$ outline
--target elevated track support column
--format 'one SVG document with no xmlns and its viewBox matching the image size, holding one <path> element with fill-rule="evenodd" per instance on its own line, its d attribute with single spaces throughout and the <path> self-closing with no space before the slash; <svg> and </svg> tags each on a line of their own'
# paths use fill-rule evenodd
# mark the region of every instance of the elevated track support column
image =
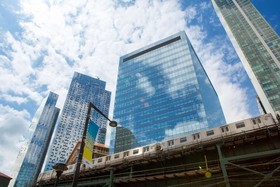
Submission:
<svg viewBox="0 0 280 187">
<path fill-rule="evenodd" d="M 230 187 L 228 176 L 226 168 L 226 165 L 228 161 L 225 159 L 223 157 L 220 146 L 218 143 L 217 145 L 216 145 L 219 157 L 219 160 L 221 167 L 224 179 L 224 180 L 226 187 Z"/>
<path fill-rule="evenodd" d="M 112 168 L 110 171 L 110 176 L 109 185 L 107 186 L 111 187 L 114 187 L 114 172 Z"/>
</svg>

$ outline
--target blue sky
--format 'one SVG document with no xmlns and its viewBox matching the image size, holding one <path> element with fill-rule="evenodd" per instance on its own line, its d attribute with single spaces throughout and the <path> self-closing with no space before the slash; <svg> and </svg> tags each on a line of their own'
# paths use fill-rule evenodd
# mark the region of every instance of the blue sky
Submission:
<svg viewBox="0 0 280 187">
<path fill-rule="evenodd" d="M 280 30 L 280 23 L 279 19 L 280 5 L 280 1 L 276 0 L 252 0 L 252 1 L 258 10 L 265 18 L 271 25 L 276 31 L 278 34 L 279 36 Z"/>
<path fill-rule="evenodd" d="M 209 0 L 199 0 L 139 1 L 128 2 L 124 1 L 90 1 L 82 0 L 78 1 L 48 0 L 1 0 L 0 5 L 0 126 L 1 135 L 0 142 L 0 171 L 10 175 L 10 168 L 13 164 L 24 139 L 28 133 L 28 128 L 40 104 L 51 90 L 59 95 L 58 107 L 62 108 L 73 73 L 77 71 L 94 77 L 98 77 L 107 82 L 107 90 L 112 91 L 113 102 L 116 83 L 119 57 L 136 49 L 183 30 L 187 33 L 211 80 L 219 96 L 227 121 L 231 122 L 258 115 L 258 111 L 255 98 L 256 94 L 245 71 L 215 13 Z M 276 0 L 251 0 L 276 31 L 280 33 L 279 19 L 280 1 Z"/>
</svg>

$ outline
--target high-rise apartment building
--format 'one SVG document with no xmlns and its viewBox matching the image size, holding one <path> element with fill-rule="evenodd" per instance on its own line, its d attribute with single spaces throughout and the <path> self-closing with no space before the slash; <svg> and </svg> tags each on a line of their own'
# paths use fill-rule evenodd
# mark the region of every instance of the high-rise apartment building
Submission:
<svg viewBox="0 0 280 187">
<path fill-rule="evenodd" d="M 280 39 L 278 35 L 257 10 L 251 2 L 250 0 L 212 0 L 212 3 L 220 20 L 226 31 L 237 53 L 246 70 L 259 97 L 262 105 L 265 112 L 274 114 L 274 111 L 280 110 Z"/>
<path fill-rule="evenodd" d="M 94 104 L 98 108 L 106 115 L 108 115 L 110 102 L 111 92 L 105 90 L 106 83 L 98 79 L 92 78 L 92 77 L 75 72 L 68 92 L 67 96 L 59 121 L 52 144 L 49 150 L 45 168 L 44 170 L 51 170 L 53 165 L 59 162 L 65 163 L 73 150 L 75 145 L 77 144 L 78 140 L 82 138 L 88 107 L 90 102 Z M 106 130 L 107 120 L 97 112 L 93 109 L 91 113 L 91 118 L 95 123 L 99 125 L 99 131 L 97 137 L 97 142 L 104 144 L 106 136 Z"/>
<path fill-rule="evenodd" d="M 120 127 L 117 127 L 111 141 L 111 147 L 115 148 L 110 152 L 117 152 L 129 149 L 134 147 L 141 146 L 185 135 L 224 124 L 225 120 L 218 97 L 206 73 L 189 40 L 184 32 L 180 32 L 176 34 L 121 57 L 120 60 L 114 111 L 114 119 L 119 122 Z"/>
<path fill-rule="evenodd" d="M 28 187 L 36 184 L 36 180 L 41 170 L 48 148 L 51 138 L 59 113 L 59 109 L 55 107 L 58 98 L 57 94 L 50 92 L 50 93 L 47 99 L 35 130 L 34 132 L 21 166 L 17 175 L 14 185 L 16 187 Z"/>
</svg>

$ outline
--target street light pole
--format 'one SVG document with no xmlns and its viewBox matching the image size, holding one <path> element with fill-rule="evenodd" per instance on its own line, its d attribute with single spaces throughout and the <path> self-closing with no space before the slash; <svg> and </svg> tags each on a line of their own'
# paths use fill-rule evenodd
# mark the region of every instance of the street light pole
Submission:
<svg viewBox="0 0 280 187">
<path fill-rule="evenodd" d="M 56 176 L 57 178 L 56 179 L 55 186 L 53 187 L 57 187 L 58 186 L 59 178 L 60 177 L 62 173 L 61 172 L 57 172 Z"/>
<path fill-rule="evenodd" d="M 67 164 L 62 163 L 58 163 L 54 165 L 53 168 L 54 170 L 55 168 L 56 174 L 57 179 L 56 177 L 55 187 L 57 187 L 59 180 L 59 178 L 63 172 L 64 171 L 68 169 L 66 165 Z"/>
<path fill-rule="evenodd" d="M 103 113 L 92 103 L 89 103 L 89 107 L 91 108 L 92 107 L 93 108 L 100 114 L 110 122 L 109 125 L 112 127 L 117 127 L 117 125 L 118 125 L 116 121 L 113 121 L 111 120 Z"/>
<path fill-rule="evenodd" d="M 89 103 L 86 119 L 85 123 L 84 128 L 82 139 L 79 152 L 77 161 L 74 175 L 72 185 L 72 187 L 77 187 L 80 170 L 80 168 L 82 161 L 85 144 L 86 137 L 87 133 L 88 125 L 91 115 L 91 108 L 93 108 L 100 114 L 110 122 L 109 125 L 112 127 L 116 127 L 118 122 L 110 120 L 107 116 L 96 107 L 93 103 Z"/>
</svg>

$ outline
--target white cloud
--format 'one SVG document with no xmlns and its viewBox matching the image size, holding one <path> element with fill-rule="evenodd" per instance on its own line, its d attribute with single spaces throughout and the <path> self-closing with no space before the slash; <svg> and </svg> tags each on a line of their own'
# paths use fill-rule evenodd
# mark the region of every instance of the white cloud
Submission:
<svg viewBox="0 0 280 187">
<path fill-rule="evenodd" d="M 207 4 L 207 2 L 203 2 L 199 4 L 199 6 L 202 11 L 207 9 L 211 8 L 211 5 L 212 7 L 210 0 Z"/>
<path fill-rule="evenodd" d="M 12 93 L 17 97 L 13 99 L 9 98 L 12 102 L 14 100 L 18 100 L 18 96 L 24 97 L 28 96 L 28 99 L 32 100 L 38 103 L 42 100 L 42 96 L 38 93 L 32 88 L 33 80 L 29 77 L 35 73 L 31 65 L 31 60 L 30 55 L 25 48 L 26 44 L 17 40 L 9 32 L 5 34 L 6 38 L 6 42 L 11 47 L 7 51 L 7 58 L 0 58 L 4 61 L 5 65 L 0 67 L 0 75 L 1 73 L 0 82 L 1 86 L 0 91 L 3 95 Z"/>
<path fill-rule="evenodd" d="M 245 74 L 244 70 L 239 62 L 232 65 L 226 63 L 225 59 L 231 59 L 236 58 L 236 55 L 230 52 L 231 51 L 235 51 L 225 38 L 218 40 L 211 40 L 207 43 L 203 41 L 208 37 L 207 33 L 202 26 L 196 25 L 188 25 L 186 31 L 186 32 L 189 37 L 191 42 L 201 61 L 219 97 L 227 123 L 235 121 L 239 119 L 244 119 L 250 117 L 248 102 L 248 97 L 246 92 L 246 88 L 241 88 L 240 83 L 244 80 Z M 205 6 L 202 6 L 202 9 L 205 10 Z M 202 11 L 196 9 L 197 13 L 198 12 Z M 229 51 L 230 53 L 225 53 L 225 51 Z"/>
<path fill-rule="evenodd" d="M 190 25 L 191 21 L 198 17 L 199 7 L 204 10 L 209 8 L 208 4 L 188 7 L 185 11 L 181 10 L 179 2 L 174 0 L 164 1 L 135 1 L 135 3 L 124 6 L 118 5 L 114 0 L 73 1 L 22 0 L 20 14 L 22 18 L 19 23 L 24 32 L 17 34 L 7 32 L 5 43 L 1 44 L 6 55 L 0 56 L 0 61 L 5 63 L 0 64 L 0 92 L 5 102 L 16 102 L 20 104 L 29 101 L 35 101 L 38 106 L 42 99 L 50 90 L 60 95 L 57 107 L 62 107 L 74 70 L 94 77 L 98 76 L 102 80 L 107 81 L 107 90 L 112 91 L 112 104 L 114 103 L 115 91 L 119 58 L 120 56 L 182 30 L 185 30 L 204 65 L 208 74 L 218 93 L 228 121 L 241 119 L 249 115 L 247 103 L 246 89 L 240 87 L 237 81 L 227 76 L 238 73 L 238 77 L 242 77 L 243 73 L 238 65 L 228 65 L 223 61 L 224 57 L 223 51 L 227 46 L 220 47 L 213 42 L 204 44 L 203 40 L 208 36 L 202 25 Z M 17 111 L 3 106 L 5 112 L 0 113 L 1 125 L 3 132 L 12 136 L 20 136 L 24 131 L 29 121 L 25 111 Z M 1 147 L 1 150 L 5 150 L 5 155 L 0 167 L 7 167 L 7 163 L 12 164 L 16 154 L 18 141 L 4 139 L 10 147 Z M 9 128 L 11 124 L 25 124 L 14 130 Z M 112 106 L 109 115 L 112 117 Z"/>
<path fill-rule="evenodd" d="M 1 152 L 0 153 L 0 163 L 1 169 L 4 173 L 8 173 L 8 175 L 11 171 L 10 170 L 13 165 L 16 158 L 18 154 L 18 152 L 20 145 L 21 145 L 20 140 L 24 140 L 23 139 L 22 133 L 26 131 L 29 124 L 29 117 L 30 119 L 29 113 L 25 110 L 18 111 L 8 106 L 3 106 L 5 105 L 0 104 L 0 133 L 1 131 L 0 142 L 1 142 L 0 147 Z"/>
<path fill-rule="evenodd" d="M 206 45 L 200 44 L 202 45 L 195 46 L 197 51 L 198 51 L 198 55 L 203 63 L 205 69 L 218 94 L 225 116 L 228 123 L 235 121 L 238 119 L 244 119 L 250 117 L 249 107 L 247 103 L 248 99 L 246 93 L 246 88 L 241 88 L 240 83 L 236 81 L 236 77 L 244 77 L 244 70 L 240 73 L 240 62 L 234 65 L 226 64 L 223 60 L 223 46 L 219 46 L 219 47 L 212 43 Z"/>
<path fill-rule="evenodd" d="M 188 6 L 185 10 L 185 18 L 187 23 L 190 23 L 194 18 L 195 20 L 195 18 L 197 15 L 197 10 L 195 6 Z"/>
<path fill-rule="evenodd" d="M 13 96 L 6 94 L 2 94 L 1 96 L 0 94 L 0 99 L 1 99 L 5 100 L 9 102 L 16 102 L 18 104 L 22 104 L 27 102 L 27 99 L 25 97 L 21 97 Z"/>
</svg>

